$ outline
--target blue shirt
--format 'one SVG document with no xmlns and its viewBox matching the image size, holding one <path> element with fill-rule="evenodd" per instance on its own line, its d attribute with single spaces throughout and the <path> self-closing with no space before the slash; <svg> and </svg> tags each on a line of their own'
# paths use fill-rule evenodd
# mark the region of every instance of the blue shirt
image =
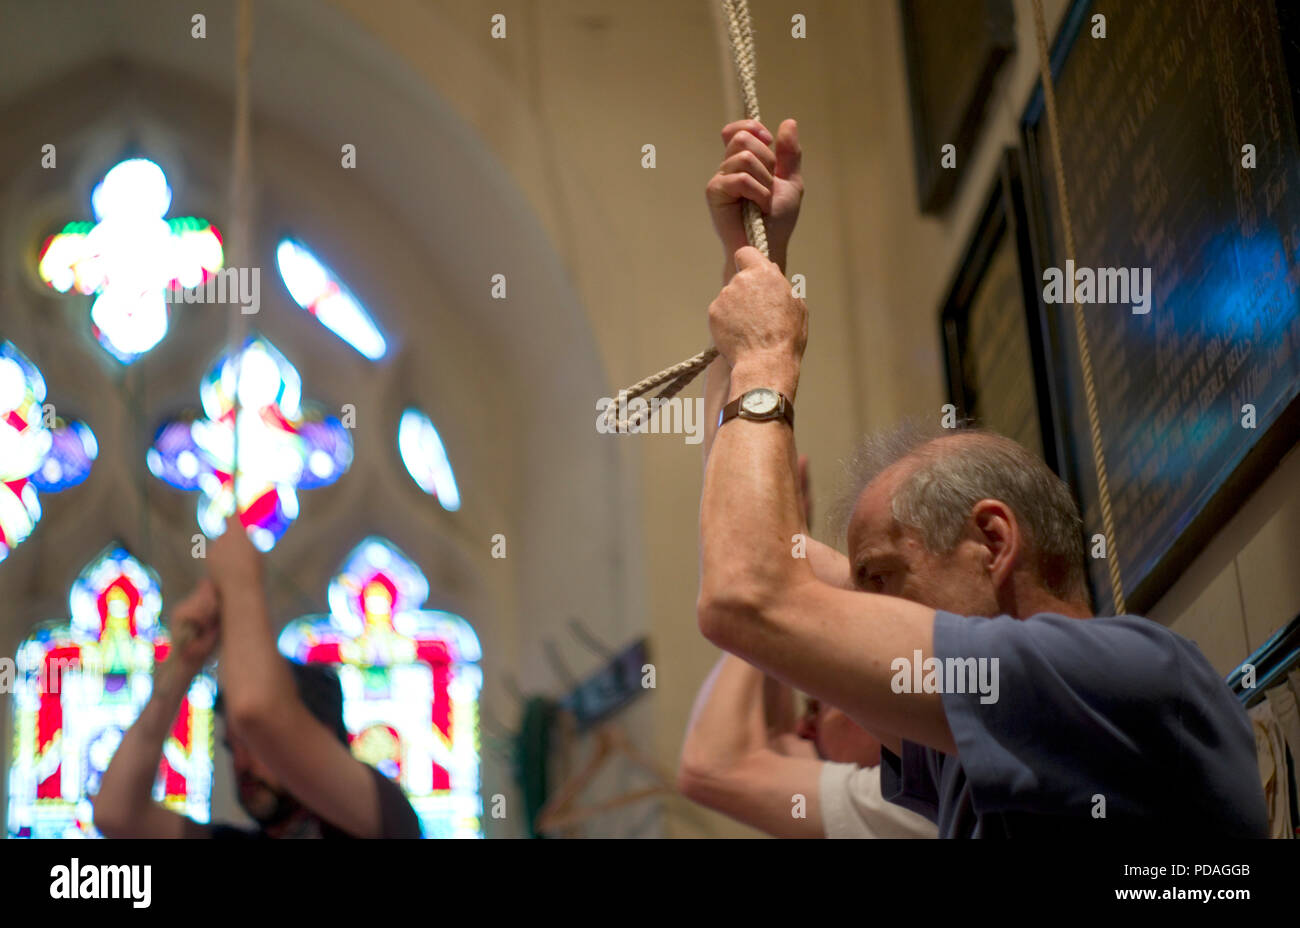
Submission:
<svg viewBox="0 0 1300 928">
<path fill-rule="evenodd" d="M 1150 620 L 1133 616 L 1079 619 L 1043 613 L 1027 619 L 963 617 L 939 611 L 934 622 L 934 652 L 946 667 L 949 659 L 985 658 L 986 677 L 996 665 L 997 688 L 940 684 L 942 703 L 959 753 L 955 757 L 904 740 L 901 757 L 882 751 L 882 789 L 884 797 L 935 821 L 941 837 L 1113 837 L 1117 835 L 1267 837 L 1267 813 L 1257 765 L 1253 732 L 1243 708 L 1194 643 Z"/>
</svg>

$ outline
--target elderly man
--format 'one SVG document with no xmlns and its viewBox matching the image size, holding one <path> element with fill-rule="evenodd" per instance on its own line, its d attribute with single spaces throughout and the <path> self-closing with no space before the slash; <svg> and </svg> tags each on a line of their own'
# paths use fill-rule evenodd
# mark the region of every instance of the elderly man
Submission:
<svg viewBox="0 0 1300 928">
<path fill-rule="evenodd" d="M 886 744 L 882 785 L 886 797 L 933 820 L 942 837 L 1169 835 L 1264 837 L 1268 833 L 1250 726 L 1243 711 L 1195 645 L 1155 623 L 1135 616 L 1091 618 L 1078 514 L 1066 487 L 1039 460 L 1008 439 L 987 432 L 897 433 L 868 443 L 850 512 L 847 560 L 809 540 L 807 558 L 793 556 L 792 538 L 803 531 L 796 482 L 793 412 L 808 329 L 807 311 L 775 264 L 747 245 L 734 252 L 736 273 L 708 309 L 712 338 L 730 370 L 726 403 L 708 461 L 701 508 L 702 583 L 698 601 L 698 624 L 706 639 L 784 682 L 842 709 Z M 839 582 L 826 582 L 812 561 L 833 559 Z"/>
<path fill-rule="evenodd" d="M 701 689 L 686 736 L 678 773 L 678 787 L 686 797 L 778 837 L 935 837 L 935 826 L 923 817 L 884 800 L 880 786 L 880 742 L 834 706 L 810 699 L 802 719 L 795 720 L 791 690 L 732 655 L 724 655 Z M 801 153 L 795 120 L 784 120 L 775 136 L 759 121 L 746 119 L 723 127 L 724 160 L 705 188 L 712 222 L 724 250 L 723 284 L 735 274 L 732 253 L 746 241 L 741 205 L 749 199 L 765 213 L 771 255 L 782 268 L 802 201 Z M 706 465 L 731 374 L 721 358 L 706 373 L 703 453 Z M 799 461 L 800 511 L 806 525 L 812 521 L 806 458 Z M 813 566 L 827 569 L 826 579 L 832 583 L 839 563 L 831 549 L 819 545 Z"/>
</svg>

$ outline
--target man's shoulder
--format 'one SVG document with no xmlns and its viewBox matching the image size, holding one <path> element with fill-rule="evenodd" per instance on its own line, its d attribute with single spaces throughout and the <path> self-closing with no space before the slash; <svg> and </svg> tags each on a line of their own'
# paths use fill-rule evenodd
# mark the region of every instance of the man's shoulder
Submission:
<svg viewBox="0 0 1300 928">
<path fill-rule="evenodd" d="M 1014 640 L 1019 639 L 1032 640 L 1039 647 L 1098 647 L 1106 649 L 1118 649 L 1127 654 L 1152 650 L 1190 654 L 1201 657 L 1201 652 L 1195 643 L 1151 619 L 1131 614 L 1082 618 L 1047 612 L 1037 613 L 1021 619 L 1006 615 L 993 618 L 970 617 L 939 611 L 936 615 L 936 634 L 944 633 L 946 637 L 980 641 Z"/>
<path fill-rule="evenodd" d="M 1079 619 L 1048 613 L 1033 615 L 1025 621 L 1050 624 L 1073 639 L 1094 641 L 1108 652 L 1116 650 L 1120 659 L 1148 660 L 1151 654 L 1164 654 L 1176 659 L 1181 675 L 1190 671 L 1197 675 L 1219 678 L 1200 648 L 1194 641 L 1151 619 L 1133 614 L 1126 614 Z"/>
<path fill-rule="evenodd" d="M 1177 698 L 1218 703 L 1221 696 L 1214 687 L 1224 682 L 1195 643 L 1152 620 L 1134 615 L 1076 618 L 1053 613 L 1038 613 L 1021 620 L 1008 616 L 987 619 L 956 616 L 950 613 L 937 613 L 935 629 L 935 651 L 940 658 L 998 657 L 1002 673 L 1016 676 L 1050 668 L 1058 680 L 1072 687 L 1136 698 Z"/>
</svg>

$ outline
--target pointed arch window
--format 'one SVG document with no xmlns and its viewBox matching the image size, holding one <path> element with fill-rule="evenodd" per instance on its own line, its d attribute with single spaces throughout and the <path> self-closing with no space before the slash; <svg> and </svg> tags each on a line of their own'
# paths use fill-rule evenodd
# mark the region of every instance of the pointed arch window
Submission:
<svg viewBox="0 0 1300 928">
<path fill-rule="evenodd" d="M 151 696 L 154 667 L 169 653 L 170 641 L 160 622 L 162 598 L 156 573 L 115 544 L 91 561 L 74 581 L 69 596 L 70 619 L 40 624 L 18 649 L 12 706 L 14 751 L 8 774 L 8 831 L 11 837 L 96 837 L 91 802 L 122 737 Z M 153 796 L 170 809 L 203 823 L 209 821 L 213 762 L 213 709 L 216 687 L 212 677 L 202 673 L 193 680 L 167 738 Z"/>
<path fill-rule="evenodd" d="M 328 590 L 329 615 L 304 616 L 289 623 L 278 638 L 282 654 L 300 663 L 320 662 L 337 668 L 344 693 L 344 714 L 354 755 L 400 783 L 419 816 L 425 837 L 481 837 L 479 784 L 478 695 L 482 684 L 480 643 L 472 628 L 460 615 L 421 608 L 429 594 L 428 581 L 416 565 L 388 540 L 371 536 L 352 550 Z"/>
</svg>

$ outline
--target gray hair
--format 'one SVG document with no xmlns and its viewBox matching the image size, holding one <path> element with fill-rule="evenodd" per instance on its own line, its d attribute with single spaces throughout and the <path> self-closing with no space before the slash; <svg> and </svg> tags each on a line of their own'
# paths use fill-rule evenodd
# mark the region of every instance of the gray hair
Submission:
<svg viewBox="0 0 1300 928">
<path fill-rule="evenodd" d="M 1013 440 L 994 432 L 964 425 L 956 429 L 939 429 L 908 420 L 892 430 L 867 436 L 848 465 L 849 485 L 832 511 L 832 525 L 841 540 L 862 491 L 885 470 L 904 459 L 915 463 L 890 500 L 895 522 L 917 530 L 927 551 L 946 554 L 957 546 L 974 505 L 982 499 L 996 499 L 1006 504 L 1016 516 L 1043 585 L 1059 597 L 1087 597 L 1082 522 L 1068 486 L 1040 460 Z"/>
</svg>

